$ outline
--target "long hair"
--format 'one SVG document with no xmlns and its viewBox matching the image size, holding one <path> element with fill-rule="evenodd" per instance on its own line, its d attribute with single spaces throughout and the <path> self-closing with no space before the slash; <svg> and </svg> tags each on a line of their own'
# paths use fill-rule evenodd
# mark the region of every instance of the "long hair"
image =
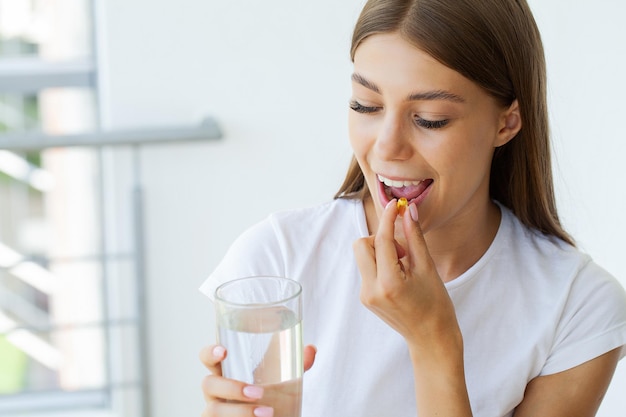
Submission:
<svg viewBox="0 0 626 417">
<path fill-rule="evenodd" d="M 356 24 L 352 37 L 351 56 L 353 61 L 356 50 L 364 39 L 375 34 L 395 32 L 442 63 L 480 86 L 503 106 L 509 106 L 517 98 L 520 108 L 522 128 L 515 138 L 495 150 L 491 165 L 490 182 L 490 197 L 505 205 L 526 225 L 548 235 L 557 237 L 573 245 L 575 241 L 563 230 L 558 217 L 554 195 L 546 93 L 546 71 L 543 44 L 535 21 L 526 0 L 369 0 L 364 7 Z M 334 198 L 363 198 L 369 194 L 361 169 L 353 156 L 345 180 Z"/>
</svg>

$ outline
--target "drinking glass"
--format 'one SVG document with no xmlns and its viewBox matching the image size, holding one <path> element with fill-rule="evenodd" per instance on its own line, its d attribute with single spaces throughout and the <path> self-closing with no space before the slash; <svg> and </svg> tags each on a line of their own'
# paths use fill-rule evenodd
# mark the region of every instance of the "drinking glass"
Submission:
<svg viewBox="0 0 626 417">
<path fill-rule="evenodd" d="M 257 403 L 273 407 L 275 417 L 301 417 L 303 361 L 301 297 L 302 289 L 299 283 L 288 278 L 272 276 L 254 276 L 226 282 L 217 288 L 215 294 L 215 303 L 218 333 L 218 342 L 226 348 L 228 353 L 222 364 L 222 373 L 224 377 L 264 387 L 264 396 Z"/>
</svg>

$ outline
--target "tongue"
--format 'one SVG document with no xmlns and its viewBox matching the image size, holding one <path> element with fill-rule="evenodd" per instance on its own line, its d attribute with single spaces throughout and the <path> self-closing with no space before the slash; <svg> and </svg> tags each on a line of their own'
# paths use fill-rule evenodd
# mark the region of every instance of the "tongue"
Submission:
<svg viewBox="0 0 626 417">
<path fill-rule="evenodd" d="M 433 180 L 423 180 L 418 185 L 414 185 L 402 187 L 388 187 L 393 197 L 397 198 L 401 198 L 403 197 L 410 201 L 411 200 L 419 196 L 430 184 Z"/>
</svg>

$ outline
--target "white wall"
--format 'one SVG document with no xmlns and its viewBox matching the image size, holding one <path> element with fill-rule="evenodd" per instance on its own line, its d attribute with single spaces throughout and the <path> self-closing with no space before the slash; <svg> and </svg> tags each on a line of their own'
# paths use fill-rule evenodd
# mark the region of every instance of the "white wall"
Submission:
<svg viewBox="0 0 626 417">
<path fill-rule="evenodd" d="M 350 156 L 345 123 L 349 93 L 350 66 L 348 56 L 350 32 L 362 0 L 271 0 L 265 1 L 217 0 L 110 0 L 100 1 L 104 126 L 114 128 L 146 125 L 193 124 L 206 114 L 217 118 L 226 134 L 219 142 L 152 146 L 142 151 L 142 174 L 147 193 L 146 212 L 152 388 L 152 407 L 155 417 L 199 415 L 203 403 L 199 385 L 205 372 L 196 357 L 200 347 L 214 340 L 211 305 L 196 289 L 224 253 L 229 243 L 247 226 L 275 210 L 314 204 L 331 198 L 343 177 Z M 626 27 L 618 23 L 626 17 L 626 4 L 615 0 L 596 0 L 593 9 L 573 0 L 533 1 L 532 5 L 544 35 L 550 74 L 550 96 L 557 153 L 557 178 L 560 206 L 566 225 L 599 263 L 626 281 L 626 267 L 620 262 L 625 246 L 618 240 L 626 234 L 626 225 L 620 214 L 626 211 L 626 197 L 621 184 L 625 169 L 620 159 L 626 149 L 626 138 L 621 125 L 626 93 L 624 46 Z M 625 410 L 626 365 L 621 365 L 600 416 L 614 416 Z"/>
<path fill-rule="evenodd" d="M 581 248 L 591 254 L 596 261 L 620 279 L 626 287 L 626 245 L 622 239 L 626 234 L 626 192 L 622 182 L 626 179 L 626 166 L 622 160 L 626 150 L 626 131 L 622 128 L 624 120 L 626 88 L 626 49 L 623 44 L 626 39 L 626 3 L 616 0 L 601 0 L 592 2 L 577 0 L 529 0 L 542 34 L 547 57 L 553 140 L 556 151 L 555 170 L 560 213 L 567 229 L 573 234 Z M 622 360 L 598 415 L 604 417 L 623 415 L 626 408 L 626 360 Z"/>
</svg>

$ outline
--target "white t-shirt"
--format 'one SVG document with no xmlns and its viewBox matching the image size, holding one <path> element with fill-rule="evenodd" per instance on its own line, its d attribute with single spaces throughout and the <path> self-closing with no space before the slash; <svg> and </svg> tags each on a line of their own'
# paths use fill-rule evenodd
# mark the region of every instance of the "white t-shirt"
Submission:
<svg viewBox="0 0 626 417">
<path fill-rule="evenodd" d="M 463 274 L 446 285 L 455 307 L 464 339 L 466 379 L 473 412 L 476 417 L 510 416 L 522 399 L 527 383 L 536 376 L 560 372 L 581 364 L 622 345 L 622 358 L 626 353 L 626 295 L 620 284 L 586 255 L 565 243 L 548 238 L 523 226 L 508 209 L 502 207 L 502 221 L 493 243 L 480 260 Z M 353 256 L 352 242 L 368 234 L 362 201 L 339 199 L 319 206 L 274 214 L 248 230 L 234 242 L 222 262 L 200 289 L 210 297 L 219 283 L 241 277 L 258 274 L 281 275 L 300 281 L 303 287 L 303 310 L 304 344 L 315 344 L 318 349 L 315 364 L 304 376 L 303 417 L 386 417 L 416 417 L 416 410 L 412 367 L 404 339 L 359 302 L 361 279 Z"/>
</svg>

